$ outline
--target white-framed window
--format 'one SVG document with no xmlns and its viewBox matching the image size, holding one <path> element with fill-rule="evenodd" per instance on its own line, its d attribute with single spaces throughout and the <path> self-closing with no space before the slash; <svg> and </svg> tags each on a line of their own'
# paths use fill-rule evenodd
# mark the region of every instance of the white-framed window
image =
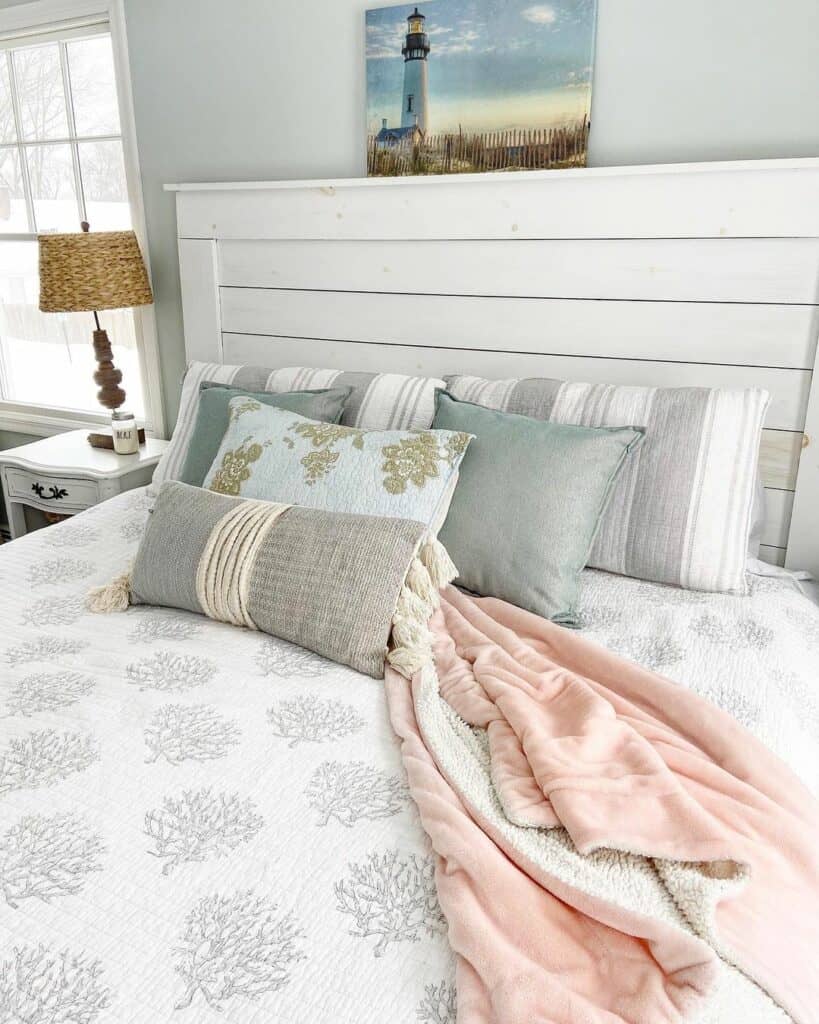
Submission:
<svg viewBox="0 0 819 1024">
<path fill-rule="evenodd" d="M 42 433 L 107 420 L 108 413 L 98 404 L 92 375 L 96 367 L 91 341 L 93 313 L 48 314 L 38 311 L 37 233 L 79 231 L 82 220 L 90 222 L 91 230 L 135 229 L 147 261 L 141 191 L 137 161 L 121 0 L 41 0 L 0 11 L 0 426 Z M 99 316 L 112 341 L 115 363 L 122 372 L 127 406 L 152 431 L 163 433 L 153 309 L 102 311 Z"/>
</svg>

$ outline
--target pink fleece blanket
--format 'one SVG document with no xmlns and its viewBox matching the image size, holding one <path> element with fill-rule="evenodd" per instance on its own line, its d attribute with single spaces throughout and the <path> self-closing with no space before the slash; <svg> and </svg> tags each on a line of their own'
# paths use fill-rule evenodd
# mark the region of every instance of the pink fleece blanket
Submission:
<svg viewBox="0 0 819 1024">
<path fill-rule="evenodd" d="M 718 954 L 758 985 L 799 1024 L 819 1021 L 819 808 L 810 794 L 780 761 L 725 713 L 689 692 L 545 620 L 494 599 L 472 599 L 449 587 L 431 622 L 437 673 L 417 673 L 411 684 L 391 670 L 386 677 L 391 719 L 400 739 L 411 788 L 437 857 L 437 888 L 458 963 L 458 1024 L 660 1024 L 703 1018 L 722 970 Z M 462 723 L 485 729 L 483 744 Z"/>
</svg>

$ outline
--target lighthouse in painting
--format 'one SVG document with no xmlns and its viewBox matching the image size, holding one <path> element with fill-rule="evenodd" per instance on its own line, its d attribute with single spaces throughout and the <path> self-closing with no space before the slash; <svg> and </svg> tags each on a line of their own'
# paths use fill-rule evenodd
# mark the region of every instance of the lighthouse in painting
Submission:
<svg viewBox="0 0 819 1024">
<path fill-rule="evenodd" d="M 408 28 L 401 54 L 404 58 L 404 78 L 401 128 L 418 127 L 422 133 L 426 133 L 429 122 L 428 69 L 428 57 L 430 50 L 429 38 L 425 31 L 425 16 L 416 8 L 408 17 Z"/>
</svg>

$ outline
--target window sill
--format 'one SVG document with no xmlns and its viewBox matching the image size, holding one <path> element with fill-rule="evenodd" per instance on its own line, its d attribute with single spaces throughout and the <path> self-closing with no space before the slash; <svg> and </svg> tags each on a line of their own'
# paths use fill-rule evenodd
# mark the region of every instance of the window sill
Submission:
<svg viewBox="0 0 819 1024">
<path fill-rule="evenodd" d="M 40 407 L 0 401 L 0 430 L 20 433 L 38 437 L 49 437 L 69 430 L 84 429 L 98 429 L 109 425 L 111 419 L 105 414 L 86 413 L 73 410 Z"/>
</svg>

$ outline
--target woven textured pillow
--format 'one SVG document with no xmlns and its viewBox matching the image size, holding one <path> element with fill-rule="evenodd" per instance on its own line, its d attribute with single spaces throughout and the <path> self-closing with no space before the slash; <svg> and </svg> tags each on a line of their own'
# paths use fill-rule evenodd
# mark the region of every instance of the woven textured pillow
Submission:
<svg viewBox="0 0 819 1024">
<path fill-rule="evenodd" d="M 298 391 L 345 387 L 351 389 L 341 419 L 342 424 L 369 429 L 389 429 L 404 430 L 429 428 L 434 414 L 436 389 L 445 386 L 441 379 L 409 376 L 398 374 L 379 374 L 299 367 L 275 369 L 249 365 L 228 365 L 194 362 L 188 367 L 183 384 L 177 421 L 171 441 L 155 471 L 152 483 L 156 489 L 166 479 L 178 479 L 186 454 L 196 419 L 201 382 L 211 381 L 248 391 L 262 391 L 277 394 Z"/>
<path fill-rule="evenodd" d="M 89 604 L 94 612 L 125 611 L 129 604 L 150 604 L 189 610 L 219 621 L 266 632 L 376 678 L 383 678 L 386 659 L 407 676 L 429 664 L 432 656 L 427 621 L 438 602 L 438 589 L 454 577 L 456 571 L 438 542 L 425 540 L 425 524 L 403 519 L 340 514 L 294 506 L 232 498 L 173 481 L 162 485 L 139 547 L 131 573 L 91 592 Z"/>
<path fill-rule="evenodd" d="M 319 423 L 278 409 L 266 407 L 251 399 L 234 399 L 230 402 L 231 420 L 203 486 L 224 494 L 324 508 L 331 511 L 406 518 L 421 521 L 436 533 L 446 514 L 470 435 L 459 431 L 395 431 L 373 430 Z"/>
<path fill-rule="evenodd" d="M 495 381 L 466 376 L 447 377 L 451 393 L 461 400 L 542 420 L 596 427 L 633 425 L 645 427 L 645 440 L 629 459 L 617 481 L 587 564 L 624 575 L 706 591 L 745 593 L 745 568 L 761 432 L 769 395 L 760 389 L 657 388 L 586 384 L 547 379 L 511 379 Z"/>
</svg>

